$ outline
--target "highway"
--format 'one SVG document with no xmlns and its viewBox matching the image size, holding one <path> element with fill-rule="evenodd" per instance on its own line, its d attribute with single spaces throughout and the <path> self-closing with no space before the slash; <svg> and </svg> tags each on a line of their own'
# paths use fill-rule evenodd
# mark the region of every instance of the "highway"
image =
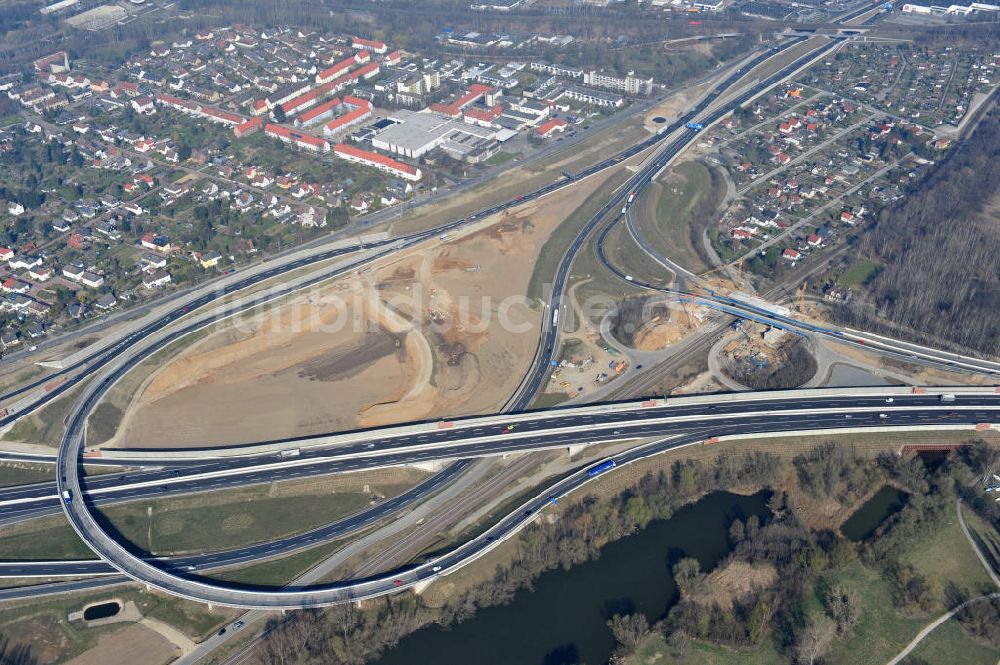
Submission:
<svg viewBox="0 0 1000 665">
<path fill-rule="evenodd" d="M 851 345 L 889 357 L 946 370 L 1000 376 L 1000 362 L 974 358 L 953 352 L 935 349 L 896 339 L 856 330 L 851 328 L 815 324 L 788 316 L 776 310 L 717 293 L 710 290 L 703 294 L 690 291 L 659 287 L 627 274 L 609 260 L 604 246 L 607 236 L 619 221 L 629 216 L 633 210 L 629 209 L 604 227 L 596 240 L 595 247 L 599 262 L 610 272 L 624 282 L 648 290 L 672 296 L 678 301 L 707 307 L 739 318 L 751 320 L 800 334 L 817 336 L 838 343 Z M 649 253 L 654 251 L 643 243 L 641 236 L 632 235 Z M 626 224 L 632 224 L 632 219 L 626 219 Z"/>
<path fill-rule="evenodd" d="M 717 436 L 763 432 L 834 430 L 884 427 L 973 426 L 996 421 L 1000 415 L 1000 396 L 993 391 L 962 392 L 955 403 L 942 403 L 938 394 L 904 394 L 892 389 L 885 391 L 824 391 L 824 395 L 754 394 L 755 399 L 706 401 L 675 407 L 670 403 L 608 411 L 605 405 L 594 406 L 589 416 L 560 414 L 558 410 L 523 415 L 513 430 L 509 430 L 510 416 L 494 416 L 492 425 L 484 425 L 484 419 L 471 419 L 476 428 L 457 421 L 453 427 L 431 434 L 417 432 L 401 435 L 378 436 L 377 430 L 370 433 L 374 445 L 341 446 L 325 452 L 326 457 L 350 459 L 359 468 L 510 453 L 627 439 L 678 437 L 662 448 L 637 447 L 619 456 L 623 463 L 640 456 L 674 448 L 682 442 L 687 445 Z M 78 530 L 86 530 L 88 543 L 103 557 L 130 576 L 172 593 L 205 602 L 244 607 L 305 607 L 376 596 L 415 584 L 427 577 L 456 568 L 523 526 L 525 520 L 510 515 L 477 539 L 463 545 L 438 560 L 388 575 L 305 590 L 261 591 L 233 588 L 183 576 L 152 561 L 143 561 L 104 533 L 93 518 L 85 502 L 75 501 L 65 506 Z M 273 461 L 272 468 L 284 468 L 312 464 L 312 460 Z M 62 460 L 60 471 L 71 478 L 77 466 L 70 455 Z M 565 492 L 579 485 L 566 485 Z"/>
<path fill-rule="evenodd" d="M 456 230 L 475 221 L 540 198 L 592 175 L 613 167 L 663 141 L 717 100 L 720 95 L 755 66 L 805 39 L 796 37 L 764 50 L 750 61 L 735 69 L 729 77 L 681 118 L 648 139 L 575 174 L 573 179 L 564 178 L 522 195 L 516 199 L 482 209 L 467 217 L 452 221 L 432 229 L 404 236 L 330 249 L 322 247 L 291 255 L 251 274 L 220 283 L 215 287 L 187 300 L 178 300 L 169 311 L 128 334 L 111 346 L 97 350 L 65 368 L 0 395 L 0 406 L 9 406 L 13 401 L 33 391 L 38 393 L 30 404 L 0 415 L 0 428 L 11 424 L 78 386 L 122 353 L 194 311 L 219 299 L 295 270 L 354 253 L 365 248 L 371 250 L 367 256 L 292 287 L 273 289 L 240 306 L 225 308 L 213 315 L 200 317 L 201 325 L 187 327 L 189 332 L 233 315 L 285 297 L 291 293 L 328 280 L 332 277 L 348 273 L 401 249 L 407 248 L 439 235 Z M 64 381 L 48 390 L 42 389 L 59 379 Z"/>
<path fill-rule="evenodd" d="M 190 564 L 174 560 L 148 560 L 128 550 L 105 531 L 91 512 L 93 502 L 147 497 L 152 492 L 193 492 L 313 474 L 437 460 L 449 460 L 609 441 L 659 438 L 659 443 L 635 447 L 615 458 L 619 464 L 718 436 L 764 432 L 832 430 L 883 427 L 971 426 L 995 421 L 1000 412 L 1000 396 L 963 394 L 959 405 L 943 405 L 935 395 L 900 396 L 889 403 L 883 395 L 845 394 L 821 397 L 770 396 L 739 403 L 711 402 L 688 407 L 611 411 L 596 405 L 590 415 L 519 414 L 517 428 L 511 432 L 508 416 L 497 416 L 482 426 L 382 437 L 377 429 L 367 433 L 367 442 L 303 451 L 301 458 L 278 460 L 273 456 L 230 458 L 168 469 L 133 472 L 142 476 L 105 481 L 80 476 L 87 417 L 110 387 L 124 374 L 165 345 L 224 318 L 305 287 L 300 284 L 206 312 L 167 330 L 177 319 L 221 296 L 322 260 L 343 256 L 360 248 L 347 247 L 315 253 L 229 284 L 223 293 L 205 294 L 134 332 L 76 368 L 81 371 L 41 397 L 31 410 L 89 379 L 71 412 L 57 461 L 57 488 L 77 498 L 61 504 L 75 530 L 100 556 L 125 575 L 179 596 L 216 604 L 263 608 L 317 606 L 390 593 L 462 566 L 516 532 L 537 515 L 551 494 L 560 495 L 584 484 L 589 476 L 582 470 L 498 522 L 485 533 L 433 561 L 381 576 L 307 589 L 259 590 L 231 587 L 188 576 Z M 428 231 L 368 244 L 368 255 L 311 278 L 309 285 L 352 270 L 388 254 L 559 189 L 670 139 L 588 223 L 561 260 L 547 313 L 558 313 L 568 271 L 576 253 L 602 221 L 636 190 L 647 185 L 665 165 L 693 141 L 698 130 L 685 128 L 686 123 L 710 124 L 836 45 L 833 40 L 702 116 L 745 71 L 799 40 L 766 51 L 739 69 L 687 114 L 645 141 L 568 179 Z M 527 407 L 543 381 L 558 338 L 556 316 L 543 328 L 536 362 L 513 403 L 518 411 Z M 0 497 L 4 510 L 48 510 L 53 500 L 50 487 L 29 490 L 46 494 Z M 214 556 L 261 558 L 309 545 L 287 539 Z M 25 575 L 27 563 L 8 564 L 12 574 Z M 351 518 L 320 529 L 349 528 Z M 0 421 L 5 426 L 28 411 L 22 410 Z M 290 443 L 309 447 L 309 440 L 298 440 Z M 309 534 L 318 540 L 330 535 Z"/>
</svg>

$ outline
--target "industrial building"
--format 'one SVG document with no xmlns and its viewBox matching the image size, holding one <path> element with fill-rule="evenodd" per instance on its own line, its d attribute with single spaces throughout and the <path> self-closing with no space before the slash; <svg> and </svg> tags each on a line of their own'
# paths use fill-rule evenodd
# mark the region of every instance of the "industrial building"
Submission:
<svg viewBox="0 0 1000 665">
<path fill-rule="evenodd" d="M 508 130 L 499 130 L 445 118 L 435 113 L 400 110 L 391 117 L 393 124 L 379 131 L 372 139 L 372 145 L 377 148 L 410 158 L 418 158 L 439 147 L 457 159 L 475 158 L 478 151 L 485 150 L 512 137 L 515 133 Z"/>
</svg>

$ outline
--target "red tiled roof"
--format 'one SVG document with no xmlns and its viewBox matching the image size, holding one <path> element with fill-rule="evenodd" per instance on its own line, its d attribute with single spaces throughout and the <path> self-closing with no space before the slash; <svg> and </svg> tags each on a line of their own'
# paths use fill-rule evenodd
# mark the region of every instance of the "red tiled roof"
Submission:
<svg viewBox="0 0 1000 665">
<path fill-rule="evenodd" d="M 464 115 L 469 118 L 486 122 L 491 122 L 502 115 L 502 106 L 498 104 L 488 109 L 471 108 L 465 111 Z"/>
<path fill-rule="evenodd" d="M 307 145 L 321 148 L 328 145 L 327 141 L 321 138 L 308 134 L 291 130 L 276 124 L 269 123 L 265 127 L 265 132 L 272 135 Z"/>
<path fill-rule="evenodd" d="M 316 75 L 316 81 L 319 83 L 324 83 L 345 73 L 353 66 L 357 63 L 356 56 L 355 55 L 338 62 Z"/>
<path fill-rule="evenodd" d="M 254 131 L 262 127 L 264 122 L 264 116 L 257 116 L 237 125 L 234 129 L 234 131 L 238 137 Z"/>
<path fill-rule="evenodd" d="M 324 132 L 328 134 L 332 134 L 347 126 L 361 119 L 371 113 L 372 107 L 371 103 L 366 100 L 351 96 L 345 96 L 343 102 L 345 106 L 354 107 L 350 111 L 328 123 L 324 128 Z"/>
<path fill-rule="evenodd" d="M 287 102 L 281 106 L 286 115 L 294 112 L 300 108 L 315 101 L 317 97 L 318 93 L 317 89 L 313 89 Z"/>
<path fill-rule="evenodd" d="M 352 48 L 367 48 L 379 53 L 385 53 L 387 47 L 385 43 L 375 40 L 370 40 L 358 37 L 352 37 Z"/>
<path fill-rule="evenodd" d="M 341 155 L 346 155 L 375 165 L 379 165 L 415 176 L 418 174 L 418 169 L 410 165 L 382 155 L 361 149 L 345 143 L 339 143 L 334 146 L 334 153 Z"/>
<path fill-rule="evenodd" d="M 326 102 L 304 112 L 297 118 L 297 122 L 304 124 L 329 111 L 339 105 L 342 101 L 338 98 L 334 98 Z"/>
<path fill-rule="evenodd" d="M 232 124 L 240 124 L 246 121 L 242 116 L 209 106 L 205 106 L 200 109 L 204 115 L 210 116 Z"/>
<path fill-rule="evenodd" d="M 475 101 L 480 97 L 486 94 L 490 94 L 494 92 L 493 88 L 479 84 L 472 84 L 466 93 L 454 101 L 448 104 L 432 104 L 430 108 L 435 111 L 452 117 L 456 117 L 461 114 L 462 109 Z"/>
<path fill-rule="evenodd" d="M 539 135 L 543 136 L 547 135 L 557 128 L 561 128 L 566 126 L 567 122 L 560 118 L 553 118 L 544 123 L 535 130 Z"/>
</svg>

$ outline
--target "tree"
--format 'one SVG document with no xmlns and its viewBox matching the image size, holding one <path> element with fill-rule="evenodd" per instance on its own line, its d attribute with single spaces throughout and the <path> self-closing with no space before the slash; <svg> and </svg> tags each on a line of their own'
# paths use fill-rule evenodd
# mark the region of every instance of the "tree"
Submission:
<svg viewBox="0 0 1000 665">
<path fill-rule="evenodd" d="M 697 593 L 701 588 L 704 581 L 704 575 L 701 573 L 700 564 L 697 559 L 686 557 L 677 562 L 673 568 L 673 572 L 675 581 L 683 596 L 690 596 Z"/>
<path fill-rule="evenodd" d="M 626 652 L 632 652 L 635 648 L 649 632 L 649 623 L 645 616 L 640 613 L 634 613 L 627 615 L 616 614 L 607 623 L 620 649 Z"/>
<path fill-rule="evenodd" d="M 797 633 L 794 647 L 797 662 L 803 665 L 814 665 L 828 650 L 836 634 L 836 622 L 825 616 L 818 616 L 809 620 Z"/>
<path fill-rule="evenodd" d="M 860 622 L 859 600 L 855 592 L 838 584 L 833 584 L 827 589 L 823 599 L 824 606 L 829 616 L 836 622 L 838 633 L 842 635 L 848 634 Z"/>
</svg>

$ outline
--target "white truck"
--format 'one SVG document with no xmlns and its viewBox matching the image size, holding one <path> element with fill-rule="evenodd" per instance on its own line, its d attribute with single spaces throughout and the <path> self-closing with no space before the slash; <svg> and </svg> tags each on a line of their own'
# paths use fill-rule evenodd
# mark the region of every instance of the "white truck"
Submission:
<svg viewBox="0 0 1000 665">
<path fill-rule="evenodd" d="M 279 452 L 278 456 L 281 458 L 291 458 L 300 456 L 301 452 L 299 448 L 293 448 L 291 449 L 286 449 Z"/>
</svg>

